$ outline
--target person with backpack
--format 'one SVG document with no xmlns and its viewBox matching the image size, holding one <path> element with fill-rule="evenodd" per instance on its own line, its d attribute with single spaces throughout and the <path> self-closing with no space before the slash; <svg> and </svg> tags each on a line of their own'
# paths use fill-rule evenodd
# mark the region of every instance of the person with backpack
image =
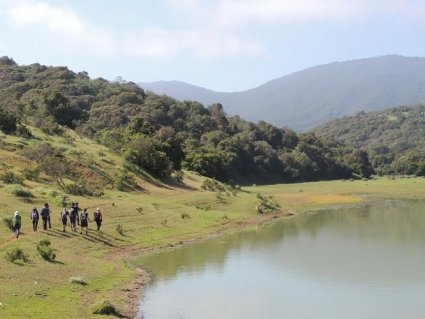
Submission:
<svg viewBox="0 0 425 319">
<path fill-rule="evenodd" d="M 95 212 L 94 213 L 94 221 L 96 222 L 97 226 L 97 231 L 101 230 L 100 229 L 103 218 L 102 213 L 100 209 L 101 208 L 97 208 Z"/>
<path fill-rule="evenodd" d="M 37 231 L 39 218 L 39 213 L 36 207 L 33 207 L 33 208 L 30 215 L 32 221 L 33 227 L 33 231 Z"/>
<path fill-rule="evenodd" d="M 47 223 L 49 224 L 49 228 L 51 228 L 50 216 L 50 212 L 48 203 L 45 203 L 43 207 L 40 210 L 40 214 L 42 218 L 43 224 L 43 229 L 46 230 L 47 230 Z"/>
<path fill-rule="evenodd" d="M 80 234 L 82 234 L 85 227 L 85 232 L 87 236 L 88 233 L 88 222 L 90 221 L 89 219 L 89 215 L 87 211 L 87 208 L 85 208 L 81 214 L 80 219 L 81 230 Z"/>
<path fill-rule="evenodd" d="M 16 238 L 19 238 L 21 226 L 21 217 L 18 211 L 17 210 L 14 214 L 14 216 L 12 222 L 13 229 L 16 235 Z"/>
<path fill-rule="evenodd" d="M 63 227 L 63 232 L 67 231 L 66 230 L 67 222 L 69 214 L 69 213 L 65 207 L 64 209 L 60 214 L 60 219 L 62 223 Z"/>
<path fill-rule="evenodd" d="M 69 211 L 69 217 L 71 226 L 71 230 L 75 232 L 77 231 L 76 228 L 78 215 L 77 208 L 76 210 L 75 206 L 72 206 Z"/>
</svg>

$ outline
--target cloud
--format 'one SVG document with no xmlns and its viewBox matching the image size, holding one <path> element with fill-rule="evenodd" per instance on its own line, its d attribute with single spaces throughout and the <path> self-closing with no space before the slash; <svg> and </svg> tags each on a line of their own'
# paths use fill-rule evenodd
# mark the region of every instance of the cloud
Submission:
<svg viewBox="0 0 425 319">
<path fill-rule="evenodd" d="M 83 21 L 76 12 L 69 8 L 54 6 L 46 2 L 28 2 L 9 3 L 9 7 L 7 11 L 8 16 L 14 25 L 21 28 L 37 27 L 51 31 L 56 36 L 55 43 L 61 45 L 60 47 L 67 50 L 71 48 L 75 52 L 87 52 L 100 55 L 110 55 L 114 53 L 115 49 L 113 35 L 109 30 L 101 29 Z"/>
<path fill-rule="evenodd" d="M 257 42 L 232 34 L 213 30 L 197 30 L 191 29 L 171 30 L 156 28 L 152 28 L 143 30 L 136 34 L 129 35 L 124 41 L 124 46 L 125 51 L 132 55 L 142 57 L 170 59 L 178 55 L 194 56 L 204 59 L 209 59 L 245 55 L 249 55 L 253 56 L 261 54 L 265 51 L 265 48 Z"/>
</svg>

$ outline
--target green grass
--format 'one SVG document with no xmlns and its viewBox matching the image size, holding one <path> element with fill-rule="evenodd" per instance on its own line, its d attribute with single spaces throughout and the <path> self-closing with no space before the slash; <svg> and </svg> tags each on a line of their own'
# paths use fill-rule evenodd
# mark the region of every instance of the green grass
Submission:
<svg viewBox="0 0 425 319">
<path fill-rule="evenodd" d="M 243 224 L 265 221 L 270 215 L 257 215 L 256 208 L 260 201 L 256 194 L 271 196 L 283 210 L 301 212 L 336 205 L 350 205 L 383 198 L 425 198 L 425 178 L 393 179 L 382 178 L 368 181 L 338 181 L 247 187 L 234 196 L 222 194 L 219 199 L 216 192 L 202 190 L 203 177 L 185 171 L 184 181 L 185 187 L 166 185 L 145 173 L 145 178 L 135 178 L 141 190 L 129 192 L 121 192 L 110 187 L 105 189 L 105 195 L 101 197 L 68 196 L 68 200 L 80 202 L 80 208 L 87 208 L 93 221 L 93 211 L 99 206 L 105 213 L 101 232 L 97 233 L 93 222 L 89 224 L 89 235 L 72 234 L 69 227 L 63 234 L 59 219 L 64 193 L 42 173 L 36 181 L 24 180 L 23 185 L 34 196 L 29 202 L 10 193 L 6 184 L 0 182 L 0 219 L 11 217 L 14 211 L 19 210 L 22 216 L 22 234 L 17 241 L 12 233 L 2 222 L 0 226 L 0 276 L 1 280 L 0 299 L 0 318 L 99 318 L 91 310 L 93 306 L 104 300 L 111 300 L 120 311 L 127 301 L 123 292 L 136 278 L 137 272 L 126 259 L 141 250 L 147 248 L 175 245 L 183 241 L 202 238 L 217 232 L 236 228 Z M 105 148 L 72 132 L 67 132 L 75 139 L 74 146 L 66 144 L 66 139 L 59 137 L 47 137 L 54 146 L 93 155 L 92 159 L 97 168 L 111 176 L 122 174 L 122 159 Z M 13 151 L 0 149 L 0 171 L 8 170 L 21 175 L 25 169 L 33 168 L 35 164 Z M 39 223 L 39 232 L 33 232 L 29 213 L 34 205 L 39 209 L 45 201 L 51 204 L 53 230 L 43 231 Z M 47 238 L 57 257 L 53 260 L 44 260 L 37 251 L 37 244 Z M 6 252 L 21 248 L 29 257 L 28 263 L 11 263 L 6 260 Z M 12 146 L 20 141 L 16 137 L 7 136 L 3 139 Z M 83 278 L 87 285 L 72 284 L 70 277 Z M 40 131 L 33 129 L 33 133 L 39 141 L 47 138 Z M 28 140 L 29 145 L 38 140 Z M 124 230 L 121 235 L 116 229 Z"/>
</svg>

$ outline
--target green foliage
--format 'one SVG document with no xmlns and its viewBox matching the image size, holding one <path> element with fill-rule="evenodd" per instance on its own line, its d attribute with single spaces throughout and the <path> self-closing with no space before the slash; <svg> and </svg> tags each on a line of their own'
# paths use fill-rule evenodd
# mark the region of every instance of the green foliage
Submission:
<svg viewBox="0 0 425 319">
<path fill-rule="evenodd" d="M 18 197 L 27 199 L 34 198 L 34 196 L 31 191 L 19 185 L 14 185 L 8 188 L 8 189 L 10 193 Z"/>
<path fill-rule="evenodd" d="M 130 191 L 135 190 L 138 186 L 133 174 L 125 173 L 121 175 L 114 179 L 114 184 L 116 189 L 120 191 Z"/>
<path fill-rule="evenodd" d="M 5 227 L 9 229 L 9 230 L 13 232 L 14 231 L 13 226 L 13 218 L 11 217 L 5 217 L 2 219 L 4 226 L 5 224 Z"/>
<path fill-rule="evenodd" d="M 121 224 L 119 224 L 116 226 L 116 230 L 120 235 L 124 235 L 125 231 Z"/>
<path fill-rule="evenodd" d="M 39 178 L 40 172 L 39 168 L 26 168 L 25 170 L 24 168 L 23 176 L 27 179 L 33 181 L 37 181 Z"/>
<path fill-rule="evenodd" d="M 258 192 L 257 197 L 260 201 L 260 202 L 257 206 L 257 212 L 261 214 L 265 213 L 269 213 L 277 210 L 281 207 L 273 200 L 273 198 L 269 196 L 265 196 L 259 193 Z"/>
<path fill-rule="evenodd" d="M 75 73 L 64 67 L 48 67 L 35 64 L 31 66 L 20 66 L 7 59 L 0 69 L 0 108 L 5 116 L 0 116 L 6 123 L 0 127 L 9 133 L 22 126 L 22 119 L 39 127 L 47 134 L 63 135 L 65 126 L 75 129 L 79 133 L 94 139 L 125 158 L 130 167 L 142 169 L 158 177 L 170 177 L 173 171 L 179 171 L 182 167 L 221 181 L 259 179 L 281 181 L 311 180 L 341 178 L 349 178 L 353 168 L 344 162 L 344 156 L 353 150 L 342 150 L 338 145 L 310 134 L 298 134 L 286 128 L 279 128 L 261 121 L 257 124 L 247 122 L 236 116 L 227 117 L 221 104 L 216 104 L 206 107 L 195 101 L 179 102 L 172 98 L 145 92 L 133 82 L 109 82 L 103 79 L 91 80 L 85 72 Z M 62 189 L 74 194 L 87 194 L 80 183 L 67 187 L 64 182 L 65 177 L 75 181 L 78 176 L 71 168 L 79 165 L 73 161 L 73 156 L 65 156 L 64 152 L 42 143 L 34 143 L 36 146 L 22 146 L 27 157 L 39 164 L 40 170 L 54 180 Z M 134 186 L 123 176 L 112 181 L 116 188 L 122 190 L 131 190 Z M 181 179 L 180 173 L 175 173 L 176 181 Z M 72 139 L 67 138 L 67 143 L 73 143 Z"/>
<path fill-rule="evenodd" d="M 181 218 L 184 219 L 191 219 L 192 218 L 191 215 L 186 212 L 184 212 L 181 214 Z"/>
<path fill-rule="evenodd" d="M 71 201 L 68 196 L 64 195 L 60 195 L 62 196 L 56 196 L 54 199 L 55 203 L 60 206 L 64 208 L 67 207 L 69 207 L 71 203 Z"/>
<path fill-rule="evenodd" d="M 10 171 L 7 171 L 0 175 L 0 180 L 1 180 L 6 184 L 23 184 L 23 178 Z"/>
<path fill-rule="evenodd" d="M 121 317 L 121 315 L 114 305 L 109 301 L 102 301 L 101 303 L 97 304 L 92 307 L 92 312 L 93 314 L 102 315 L 112 316 Z"/>
<path fill-rule="evenodd" d="M 17 260 L 23 260 L 21 261 L 26 262 L 29 260 L 29 256 L 21 249 L 16 247 L 11 250 L 6 252 L 6 260 L 10 262 L 14 262 Z"/>
<path fill-rule="evenodd" d="M 43 259 L 47 261 L 51 261 L 55 260 L 56 256 L 55 252 L 54 251 L 50 246 L 51 242 L 47 239 L 43 239 L 42 241 L 41 239 L 37 245 L 37 250 L 39 254 Z"/>
<path fill-rule="evenodd" d="M 364 149 L 367 153 L 374 170 L 379 174 L 410 174 L 423 176 L 424 157 L 422 152 L 425 148 L 425 105 L 417 105 L 419 106 L 393 108 L 388 110 L 368 113 L 360 112 L 354 116 L 346 117 L 325 124 L 315 129 L 315 133 L 326 139 L 334 139 L 343 144 L 344 148 Z M 357 173 L 364 175 L 359 168 L 356 163 L 353 167 Z M 353 160 L 349 155 L 347 160 L 349 164 L 352 164 Z M 367 173 L 370 173 L 370 168 L 366 167 Z"/>
<path fill-rule="evenodd" d="M 104 193 L 102 189 L 97 188 L 93 186 L 90 186 L 84 183 L 73 183 L 65 186 L 65 191 L 69 194 L 77 196 L 91 196 L 100 197 L 104 195 Z"/>
</svg>

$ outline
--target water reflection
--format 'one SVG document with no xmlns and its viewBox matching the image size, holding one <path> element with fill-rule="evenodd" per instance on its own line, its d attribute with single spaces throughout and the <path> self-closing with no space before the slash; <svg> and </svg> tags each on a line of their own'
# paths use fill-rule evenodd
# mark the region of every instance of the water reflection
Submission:
<svg viewBox="0 0 425 319">
<path fill-rule="evenodd" d="M 394 303 L 407 300 L 405 289 L 425 294 L 425 274 L 422 270 L 425 260 L 423 248 L 425 233 L 424 201 L 388 201 L 380 204 L 352 208 L 331 210 L 301 215 L 281 222 L 265 225 L 206 242 L 199 243 L 177 250 L 145 256 L 137 262 L 153 272 L 154 283 L 147 291 L 142 307 L 146 319 L 163 318 L 188 318 L 201 311 L 212 312 L 202 303 L 194 307 L 192 299 L 185 306 L 182 300 L 175 305 L 181 310 L 167 313 L 155 312 L 157 308 L 164 308 L 163 301 L 176 299 L 171 292 L 181 296 L 208 296 L 220 305 L 225 305 L 229 298 L 233 303 L 229 306 L 234 312 L 232 317 L 213 308 L 213 313 L 222 318 L 252 318 L 244 312 L 243 303 L 254 301 L 259 313 L 269 313 L 263 318 L 280 318 L 284 313 L 298 318 L 296 308 L 283 310 L 279 303 L 273 296 L 278 295 L 294 298 L 298 293 L 301 299 L 310 299 L 312 309 L 322 309 L 319 303 L 331 302 L 326 298 L 338 299 L 338 293 L 351 295 L 359 300 L 374 300 L 373 294 L 387 298 L 395 298 Z M 370 305 L 370 310 L 375 309 L 382 316 L 378 299 L 374 305 Z M 416 302 L 416 296 L 409 295 L 409 308 Z M 249 295 L 253 285 L 258 289 L 254 297 Z M 340 300 L 345 307 L 351 306 L 350 300 Z M 420 318 L 413 316 L 401 316 L 405 318 Z M 270 313 L 270 306 L 277 308 Z M 210 318 L 205 315 L 196 318 Z M 357 316 L 363 315 L 355 310 Z M 341 313 L 335 310 L 335 315 Z"/>
</svg>

